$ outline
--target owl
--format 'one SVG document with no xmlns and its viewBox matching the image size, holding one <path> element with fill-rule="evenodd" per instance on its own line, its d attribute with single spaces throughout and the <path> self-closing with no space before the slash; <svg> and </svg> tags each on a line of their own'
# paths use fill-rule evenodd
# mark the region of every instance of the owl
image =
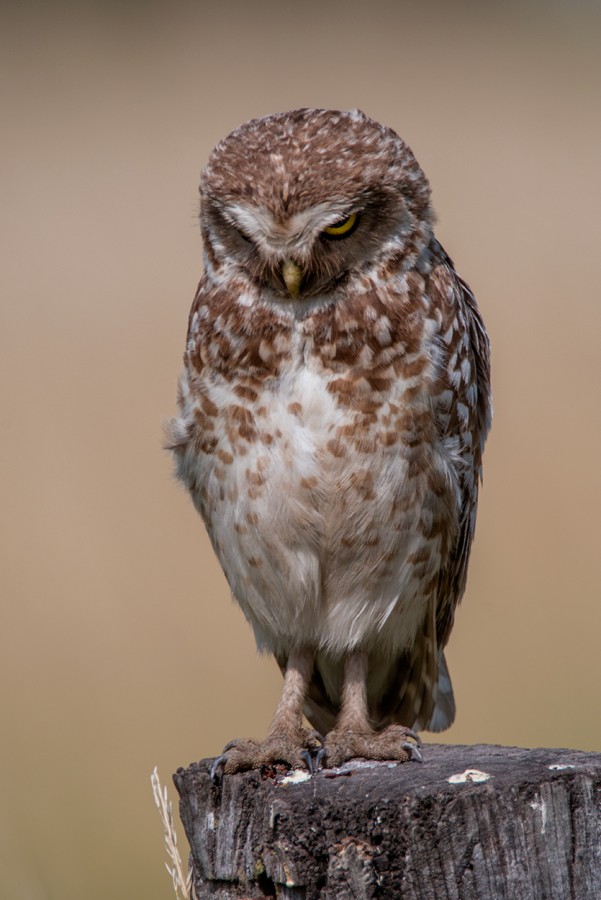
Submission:
<svg viewBox="0 0 601 900">
<path fill-rule="evenodd" d="M 213 776 L 276 764 L 310 769 L 337 766 L 352 758 L 404 761 L 421 758 L 417 730 L 444 730 L 454 720 L 455 704 L 444 652 L 464 588 L 475 523 L 484 444 L 491 418 L 488 339 L 474 296 L 435 237 L 429 185 L 410 148 L 391 130 L 359 111 L 302 109 L 248 121 L 220 142 L 212 152 L 200 183 L 204 271 L 190 313 L 177 417 L 169 424 L 169 440 L 178 473 L 202 518 L 233 595 L 253 629 L 259 650 L 274 654 L 284 676 L 282 695 L 265 739 L 231 741 L 214 763 Z"/>
</svg>

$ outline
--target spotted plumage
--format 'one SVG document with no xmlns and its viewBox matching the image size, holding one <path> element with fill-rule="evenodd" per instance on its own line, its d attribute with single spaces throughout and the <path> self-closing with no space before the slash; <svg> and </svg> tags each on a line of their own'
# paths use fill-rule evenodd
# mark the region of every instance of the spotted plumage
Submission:
<svg viewBox="0 0 601 900">
<path fill-rule="evenodd" d="M 312 765 L 321 739 L 301 727 L 301 709 L 326 739 L 318 758 L 332 765 L 355 754 L 403 760 L 411 755 L 410 728 L 444 729 L 454 718 L 453 694 L 443 654 L 463 591 L 475 522 L 483 447 L 490 422 L 489 343 L 474 297 L 435 238 L 428 182 L 407 145 L 392 131 L 357 111 L 301 110 L 247 122 L 214 149 L 201 180 L 201 221 L 206 267 L 192 307 L 179 398 L 180 414 L 169 426 L 177 471 L 201 514 L 232 591 L 253 628 L 259 648 L 274 654 L 285 675 L 283 695 L 266 742 L 234 742 L 220 760 L 227 772 L 275 761 Z"/>
</svg>

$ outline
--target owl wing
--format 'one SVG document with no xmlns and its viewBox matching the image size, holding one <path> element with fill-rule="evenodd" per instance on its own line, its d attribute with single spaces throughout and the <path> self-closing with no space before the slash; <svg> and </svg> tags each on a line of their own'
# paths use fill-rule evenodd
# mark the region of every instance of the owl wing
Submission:
<svg viewBox="0 0 601 900">
<path fill-rule="evenodd" d="M 457 534 L 449 550 L 446 562 L 440 573 L 434 622 L 435 641 L 430 642 L 430 654 L 437 647 L 438 659 L 434 709 L 422 726 L 432 731 L 441 731 L 451 724 L 455 715 L 455 706 L 451 681 L 443 651 L 451 633 L 456 608 L 464 593 L 470 552 L 475 530 L 479 483 L 482 477 L 482 454 L 492 415 L 490 384 L 490 347 L 488 337 L 472 291 L 456 273 L 451 260 L 440 247 L 444 262 L 433 271 L 430 281 L 429 291 L 433 299 L 437 299 L 442 313 L 441 342 L 443 363 L 440 367 L 437 388 L 437 423 L 441 439 L 455 458 L 461 501 Z"/>
<path fill-rule="evenodd" d="M 441 732 L 453 722 L 455 711 L 452 686 L 443 651 L 453 626 L 455 610 L 464 592 L 470 551 L 475 529 L 479 482 L 481 478 L 483 449 L 491 418 L 489 341 L 473 294 L 468 286 L 455 272 L 452 261 L 438 244 L 439 264 L 433 271 L 425 287 L 433 304 L 440 312 L 439 348 L 440 362 L 433 390 L 433 405 L 438 433 L 447 453 L 455 462 L 460 498 L 458 527 L 439 576 L 438 589 L 423 621 L 422 630 L 411 650 L 398 661 L 375 716 L 379 728 L 396 721 L 416 728 Z"/>
<path fill-rule="evenodd" d="M 443 359 L 435 391 L 437 424 L 441 439 L 455 460 L 461 500 L 458 532 L 440 574 L 436 615 L 436 635 L 438 647 L 442 650 L 448 641 L 453 624 L 455 610 L 464 592 L 470 551 L 475 529 L 479 485 L 482 475 L 482 455 L 492 416 L 490 385 L 490 349 L 488 337 L 473 294 L 469 287 L 455 272 L 451 260 L 444 253 L 444 263 L 433 270 L 428 291 L 437 298 L 442 315 L 441 342 Z"/>
</svg>

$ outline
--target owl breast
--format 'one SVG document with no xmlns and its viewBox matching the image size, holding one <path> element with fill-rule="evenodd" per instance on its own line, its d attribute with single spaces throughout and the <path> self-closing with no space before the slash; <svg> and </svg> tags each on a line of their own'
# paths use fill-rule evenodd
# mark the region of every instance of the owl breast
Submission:
<svg viewBox="0 0 601 900">
<path fill-rule="evenodd" d="M 308 645 L 337 655 L 359 645 L 385 648 L 394 655 L 411 645 L 420 626 L 450 543 L 456 534 L 460 500 L 453 460 L 438 437 L 432 412 L 429 372 L 433 364 L 433 349 L 426 334 L 406 365 L 386 374 L 388 369 L 324 364 L 323 349 L 297 323 L 276 376 L 250 388 L 244 379 L 220 378 L 214 371 L 191 391 L 184 378 L 179 431 L 187 436 L 177 455 L 179 476 L 187 485 L 204 521 L 233 593 L 253 627 L 259 647 L 283 655 L 293 646 Z"/>
</svg>

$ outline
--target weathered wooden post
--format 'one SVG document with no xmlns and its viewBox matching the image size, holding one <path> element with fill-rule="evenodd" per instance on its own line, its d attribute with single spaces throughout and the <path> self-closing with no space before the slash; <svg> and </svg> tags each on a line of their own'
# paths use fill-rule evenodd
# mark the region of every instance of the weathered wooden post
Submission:
<svg viewBox="0 0 601 900">
<path fill-rule="evenodd" d="M 426 745 L 423 763 L 397 764 L 354 761 L 336 770 L 324 770 L 312 777 L 299 773 L 262 775 L 256 771 L 225 777 L 219 785 L 210 785 L 208 759 L 177 772 L 174 779 L 180 798 L 180 813 L 191 848 L 195 889 L 198 897 L 351 900 L 376 897 L 409 900 L 595 900 L 601 899 L 601 754 L 559 749 L 523 749 L 484 745 L 467 746 Z"/>
</svg>

